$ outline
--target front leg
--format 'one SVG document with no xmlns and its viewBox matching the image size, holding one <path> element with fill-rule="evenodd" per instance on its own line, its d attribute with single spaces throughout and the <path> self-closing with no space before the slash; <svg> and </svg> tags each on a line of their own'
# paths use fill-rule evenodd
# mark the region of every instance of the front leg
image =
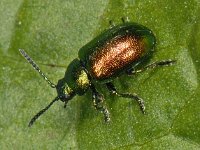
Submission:
<svg viewBox="0 0 200 150">
<path fill-rule="evenodd" d="M 64 101 L 64 108 L 66 108 L 68 101 Z"/>
<path fill-rule="evenodd" d="M 103 95 L 102 95 L 98 92 L 94 86 L 95 85 L 91 85 L 92 95 L 93 102 L 94 106 L 96 109 L 97 110 L 104 114 L 104 118 L 105 122 L 109 122 L 110 120 L 110 114 L 106 106 L 104 106 L 103 102 L 104 100 Z"/>
<path fill-rule="evenodd" d="M 145 107 L 144 102 L 138 95 L 134 93 L 135 94 L 123 93 L 118 93 L 114 85 L 110 82 L 108 83 L 106 83 L 106 85 L 108 89 L 111 93 L 112 94 L 116 95 L 120 97 L 128 98 L 134 100 L 136 100 L 138 103 L 143 114 L 145 114 Z"/>
<path fill-rule="evenodd" d="M 149 69 L 153 69 L 158 67 L 167 66 L 173 65 L 176 61 L 177 60 L 173 60 L 169 59 L 170 60 L 165 60 L 154 62 L 146 66 L 141 69 L 137 70 L 131 69 L 127 71 L 128 76 L 129 75 L 131 75 L 135 74 L 140 73 Z"/>
</svg>

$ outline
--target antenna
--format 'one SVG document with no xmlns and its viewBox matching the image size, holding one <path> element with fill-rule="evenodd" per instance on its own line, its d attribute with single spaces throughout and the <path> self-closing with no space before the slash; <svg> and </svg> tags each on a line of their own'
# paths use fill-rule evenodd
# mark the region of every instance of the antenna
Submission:
<svg viewBox="0 0 200 150">
<path fill-rule="evenodd" d="M 38 72 L 47 82 L 52 88 L 56 88 L 56 85 L 49 80 L 45 74 L 41 71 L 39 67 L 33 60 L 23 49 L 19 49 L 19 51 L 22 55 L 33 67 L 37 72 L 38 70 Z"/>
<path fill-rule="evenodd" d="M 57 97 L 47 106 L 43 109 L 38 112 L 31 120 L 32 121 L 30 121 L 28 126 L 31 127 L 33 124 L 44 112 L 50 108 L 52 104 L 60 99 L 59 95 L 58 97 Z"/>
</svg>

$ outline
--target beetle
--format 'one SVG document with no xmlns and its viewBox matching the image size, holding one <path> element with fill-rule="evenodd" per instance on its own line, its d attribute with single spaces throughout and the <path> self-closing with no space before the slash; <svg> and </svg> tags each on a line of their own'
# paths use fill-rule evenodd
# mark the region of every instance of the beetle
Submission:
<svg viewBox="0 0 200 150">
<path fill-rule="evenodd" d="M 25 58 L 39 73 L 47 82 L 52 88 L 56 88 L 58 95 L 50 104 L 40 111 L 33 117 L 29 123 L 29 127 L 33 125 L 33 124 L 45 111 L 49 109 L 54 102 L 61 100 L 64 104 L 65 108 L 68 102 L 76 95 L 82 95 L 89 90 L 93 91 L 92 92 L 92 98 L 94 106 L 96 109 L 104 114 L 104 120 L 109 123 L 110 119 L 110 114 L 107 108 L 103 102 L 104 100 L 103 95 L 98 92 L 94 84 L 105 84 L 110 93 L 118 96 L 131 99 L 136 100 L 139 105 L 142 112 L 145 113 L 145 107 L 143 99 L 138 96 L 137 94 L 123 93 L 118 92 L 112 82 L 116 78 L 123 74 L 132 75 L 143 72 L 148 69 L 152 69 L 161 66 L 166 66 L 171 65 L 176 61 L 171 59 L 158 61 L 148 64 L 147 64 L 151 59 L 155 49 L 156 39 L 152 31 L 146 27 L 137 23 L 129 22 L 123 20 L 122 24 L 112 26 L 108 29 L 103 32 L 102 33 L 80 49 L 78 54 L 78 58 L 75 58 L 69 65 L 67 69 L 63 78 L 59 80 L 57 84 L 52 83 L 40 69 L 36 63 L 33 60 L 23 49 L 19 49 L 20 52 Z"/>
</svg>

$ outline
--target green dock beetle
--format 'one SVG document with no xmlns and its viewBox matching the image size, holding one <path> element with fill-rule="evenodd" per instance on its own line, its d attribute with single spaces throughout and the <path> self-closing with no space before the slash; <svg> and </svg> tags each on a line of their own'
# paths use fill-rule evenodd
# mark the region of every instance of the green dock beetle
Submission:
<svg viewBox="0 0 200 150">
<path fill-rule="evenodd" d="M 154 68 L 160 66 L 167 66 L 172 64 L 176 61 L 171 59 L 167 60 L 157 61 L 150 64 L 147 64 L 153 55 L 156 42 L 156 39 L 154 35 L 151 30 L 144 26 L 136 23 L 127 22 L 123 21 L 123 23 L 119 25 L 113 26 L 112 25 L 110 29 L 106 30 L 90 42 L 84 46 L 80 49 L 78 54 L 78 58 L 74 59 L 69 65 L 66 71 L 64 78 L 60 79 L 56 85 L 51 82 L 39 68 L 37 64 L 32 60 L 24 50 L 19 49 L 20 52 L 40 75 L 45 79 L 52 88 L 56 88 L 58 94 L 56 98 L 46 107 L 40 111 L 33 117 L 29 123 L 29 127 L 47 110 L 48 110 L 53 103 L 59 100 L 65 103 L 64 108 L 70 99 L 71 100 L 75 95 L 83 95 L 87 90 L 91 90 L 93 103 L 96 109 L 104 114 L 104 118 L 106 122 L 110 121 L 109 112 L 107 108 L 103 103 L 104 100 L 103 95 L 98 92 L 95 87 L 96 84 L 105 84 L 110 93 L 122 97 L 131 99 L 137 101 L 140 107 L 142 112 L 145 113 L 145 109 L 144 102 L 137 94 L 131 94 L 119 93 L 111 82 L 122 74 L 134 75 L 134 74 L 142 72 L 148 69 Z"/>
</svg>

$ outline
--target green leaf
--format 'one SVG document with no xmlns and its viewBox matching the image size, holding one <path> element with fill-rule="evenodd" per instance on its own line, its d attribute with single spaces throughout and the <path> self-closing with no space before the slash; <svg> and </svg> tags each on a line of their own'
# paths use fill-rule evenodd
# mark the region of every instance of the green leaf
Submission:
<svg viewBox="0 0 200 150">
<path fill-rule="evenodd" d="M 77 0 L 63 1 L 31 0 L 27 1 L 19 0 L 14 1 L 10 0 L 2 0 L 0 7 L 0 51 L 1 65 L 0 80 L 0 149 L 107 149 L 200 149 L 200 103 L 199 99 L 200 95 L 200 14 L 200 3 L 196 0 L 188 0 L 174 1 L 170 0 L 162 1 L 156 0 L 152 1 L 114 0 L 109 1 Z M 142 24 L 153 30 L 157 38 L 156 52 L 151 61 L 170 59 L 176 59 L 177 63 L 173 66 L 160 68 L 153 70 L 149 70 L 143 73 L 133 76 L 123 76 L 115 80 L 114 83 L 119 91 L 127 93 L 136 93 L 145 100 L 147 115 L 142 115 L 136 102 L 127 99 L 110 96 L 104 85 L 98 86 L 98 90 L 104 94 L 107 106 L 110 110 L 112 122 L 108 124 L 104 124 L 102 114 L 96 111 L 92 105 L 91 93 L 89 91 L 83 96 L 78 96 L 69 102 L 66 109 L 63 108 L 63 103 L 59 102 L 55 103 L 45 114 L 41 116 L 31 128 L 28 128 L 28 123 L 33 116 L 40 110 L 46 106 L 56 95 L 55 89 L 51 89 L 41 77 L 32 68 L 19 53 L 18 48 L 25 49 L 51 80 L 55 83 L 64 76 L 65 71 L 68 65 L 73 59 L 77 57 L 78 51 L 82 46 L 91 40 L 101 32 L 109 27 L 109 20 L 113 20 L 117 25 L 121 22 L 120 18 L 128 16 L 131 21 Z"/>
</svg>

